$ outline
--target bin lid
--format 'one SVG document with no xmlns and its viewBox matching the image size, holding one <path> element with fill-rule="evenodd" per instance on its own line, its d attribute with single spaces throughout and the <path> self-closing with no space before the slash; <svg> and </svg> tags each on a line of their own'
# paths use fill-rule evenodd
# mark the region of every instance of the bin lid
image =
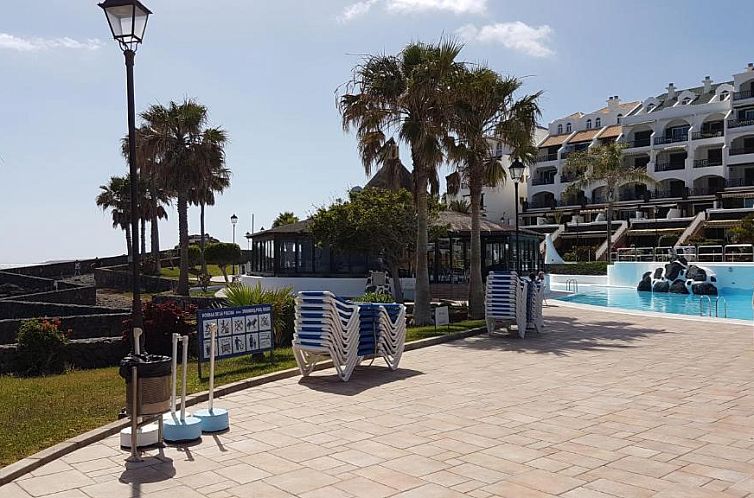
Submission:
<svg viewBox="0 0 754 498">
<path fill-rule="evenodd" d="M 137 376 L 145 378 L 163 377 L 171 374 L 172 362 L 172 358 L 168 356 L 150 354 L 146 353 L 137 355 L 133 353 L 130 353 L 120 361 L 119 375 L 129 383 L 132 375 L 132 368 L 137 367 Z"/>
</svg>

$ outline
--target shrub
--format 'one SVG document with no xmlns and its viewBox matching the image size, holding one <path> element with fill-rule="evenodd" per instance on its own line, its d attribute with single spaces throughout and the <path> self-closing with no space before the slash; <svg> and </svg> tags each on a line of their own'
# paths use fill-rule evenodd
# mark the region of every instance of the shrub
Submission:
<svg viewBox="0 0 754 498">
<path fill-rule="evenodd" d="M 205 248 L 205 258 L 208 264 L 216 264 L 222 272 L 226 283 L 228 283 L 227 267 L 234 264 L 240 263 L 242 256 L 240 248 L 237 244 L 229 243 L 216 243 L 210 245 Z"/>
<path fill-rule="evenodd" d="M 196 308 L 190 305 L 185 309 L 180 308 L 173 302 L 167 302 L 159 304 L 148 302 L 143 306 L 143 349 L 151 354 L 172 355 L 172 333 L 192 336 L 196 328 L 195 314 Z M 132 340 L 132 323 L 130 318 L 123 322 L 123 341 L 130 345 Z"/>
<path fill-rule="evenodd" d="M 591 262 L 580 262 L 572 264 L 554 265 L 549 265 L 548 269 L 549 273 L 554 274 L 577 275 L 607 275 L 607 261 L 593 261 Z"/>
<path fill-rule="evenodd" d="M 674 246 L 678 242 L 679 236 L 677 235 L 666 234 L 659 237 L 658 244 L 659 247 L 667 247 Z"/>
<path fill-rule="evenodd" d="M 262 289 L 260 282 L 254 288 L 237 282 L 228 286 L 225 291 L 226 295 L 225 304 L 229 306 L 245 306 L 263 304 L 268 304 L 272 306 L 273 316 L 273 325 L 276 346 L 288 346 L 292 341 L 294 329 L 295 307 L 295 299 L 291 288 L 284 288 L 272 290 Z"/>
<path fill-rule="evenodd" d="M 394 303 L 395 301 L 391 294 L 370 292 L 353 298 L 352 301 L 356 302 L 365 303 Z"/>
<path fill-rule="evenodd" d="M 40 375 L 62 373 L 65 369 L 65 348 L 67 341 L 67 335 L 59 330 L 60 320 L 43 320 L 36 319 L 22 322 L 17 335 L 17 347 L 16 370 L 23 375 Z"/>
</svg>

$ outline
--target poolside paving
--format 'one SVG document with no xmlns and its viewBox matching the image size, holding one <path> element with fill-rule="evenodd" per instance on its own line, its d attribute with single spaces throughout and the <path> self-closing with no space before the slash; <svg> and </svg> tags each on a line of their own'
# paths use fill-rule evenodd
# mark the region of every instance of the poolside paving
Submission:
<svg viewBox="0 0 754 498">
<path fill-rule="evenodd" d="M 2 498 L 38 496 L 108 498 L 129 497 L 390 497 L 566 497 L 573 498 L 754 496 L 754 351 L 751 326 L 588 311 L 562 306 L 546 307 L 546 332 L 526 339 L 476 337 L 406 353 L 396 373 L 379 366 L 359 369 L 348 383 L 339 382 L 330 371 L 317 372 L 312 378 L 283 380 L 223 397 L 218 404 L 231 410 L 231 431 L 207 437 L 194 446 L 149 451 L 143 464 L 126 466 L 116 437 L 82 448 L 0 488 Z"/>
</svg>

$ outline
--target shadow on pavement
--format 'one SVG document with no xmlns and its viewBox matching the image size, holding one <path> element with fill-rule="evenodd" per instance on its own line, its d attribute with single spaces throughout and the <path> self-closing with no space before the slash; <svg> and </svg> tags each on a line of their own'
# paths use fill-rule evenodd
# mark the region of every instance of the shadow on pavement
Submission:
<svg viewBox="0 0 754 498">
<path fill-rule="evenodd" d="M 403 368 L 393 371 L 386 367 L 378 366 L 359 366 L 354 371 L 348 382 L 343 382 L 335 375 L 317 375 L 316 371 L 312 376 L 300 378 L 299 384 L 317 391 L 348 396 L 357 395 L 371 388 L 402 380 L 423 374 L 423 372 Z"/>
</svg>

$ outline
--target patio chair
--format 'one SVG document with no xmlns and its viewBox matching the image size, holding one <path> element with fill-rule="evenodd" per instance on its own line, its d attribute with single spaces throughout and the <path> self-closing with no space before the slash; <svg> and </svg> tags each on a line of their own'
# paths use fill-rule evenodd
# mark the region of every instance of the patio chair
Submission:
<svg viewBox="0 0 754 498">
<path fill-rule="evenodd" d="M 485 298 L 485 317 L 489 335 L 494 335 L 496 330 L 498 322 L 503 322 L 507 331 L 512 332 L 512 325 L 516 325 L 516 331 L 520 338 L 524 338 L 527 327 L 527 309 L 528 283 L 518 278 L 517 272 L 503 273 L 491 272 L 487 278 Z"/>
</svg>

